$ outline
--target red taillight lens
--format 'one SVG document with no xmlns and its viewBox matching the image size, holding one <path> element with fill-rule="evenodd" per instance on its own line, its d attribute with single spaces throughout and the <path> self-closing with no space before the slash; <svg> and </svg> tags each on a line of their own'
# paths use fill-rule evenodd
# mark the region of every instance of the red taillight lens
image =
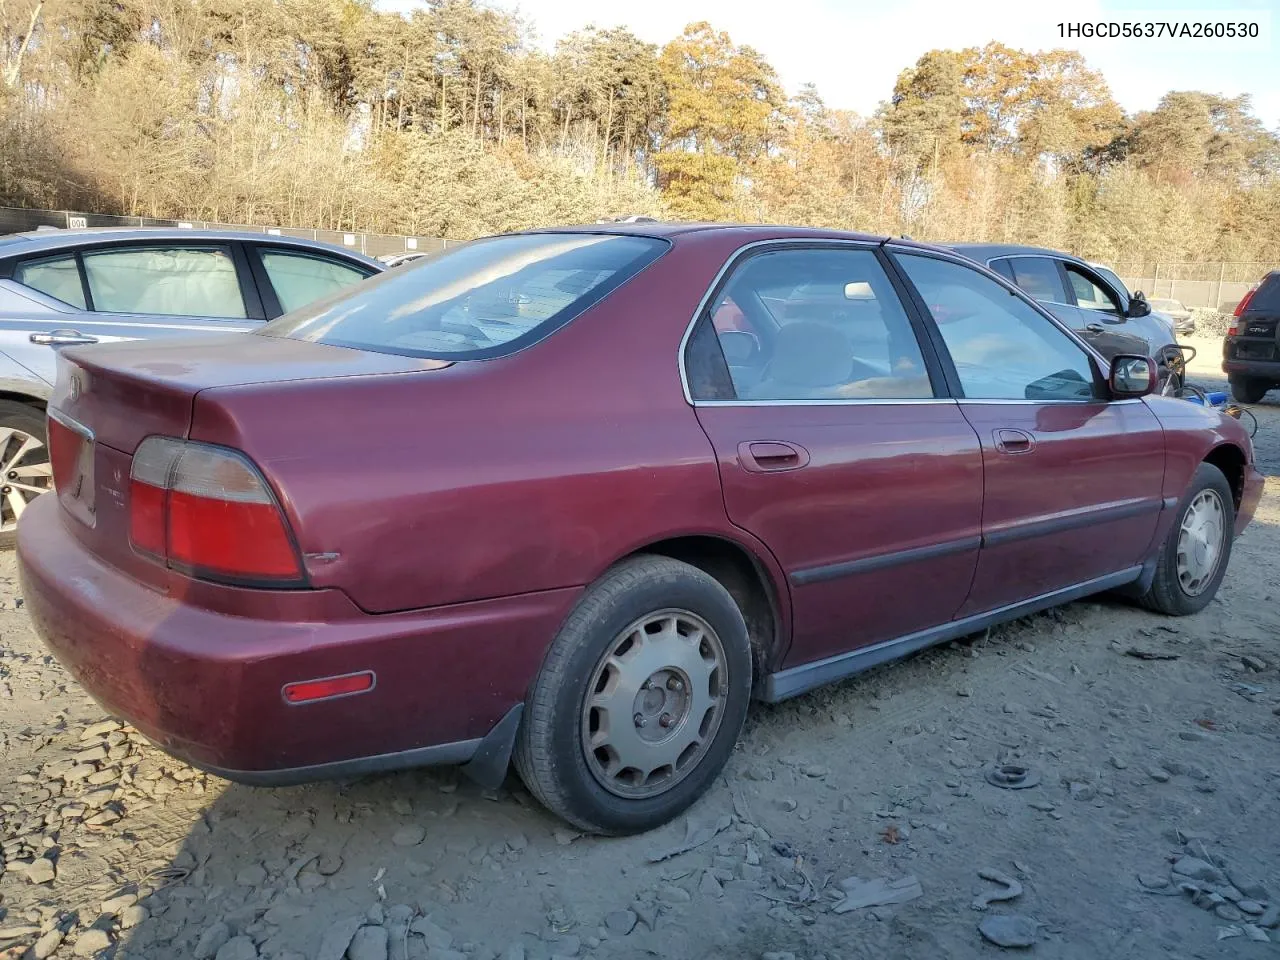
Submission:
<svg viewBox="0 0 1280 960">
<path fill-rule="evenodd" d="M 54 417 L 49 417 L 47 421 L 47 431 L 50 460 L 55 487 L 65 483 L 71 472 L 79 453 L 81 437 Z"/>
<path fill-rule="evenodd" d="M 303 580 L 302 568 L 283 514 L 258 470 L 242 454 L 229 449 L 153 436 L 140 445 L 134 456 L 130 488 L 130 538 L 135 549 L 206 579 L 249 584 L 297 584 Z"/>
<path fill-rule="evenodd" d="M 1257 289 L 1256 286 L 1246 292 L 1244 296 L 1238 303 L 1233 312 L 1234 317 L 1239 318 L 1247 308 Z M 1232 324 L 1233 328 L 1239 324 Z"/>
<path fill-rule="evenodd" d="M 163 559 L 165 552 L 165 515 L 167 491 L 135 480 L 130 483 L 130 540 L 135 549 Z"/>
</svg>

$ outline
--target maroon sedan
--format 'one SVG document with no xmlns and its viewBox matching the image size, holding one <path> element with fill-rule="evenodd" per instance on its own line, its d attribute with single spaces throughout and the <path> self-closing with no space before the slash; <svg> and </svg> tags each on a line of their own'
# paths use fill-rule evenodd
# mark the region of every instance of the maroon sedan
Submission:
<svg viewBox="0 0 1280 960">
<path fill-rule="evenodd" d="M 1150 395 L 1155 370 L 1147 357 L 1118 357 L 1110 364 L 1001 277 L 958 255 L 912 242 L 785 227 L 632 224 L 533 232 L 475 241 L 397 270 L 236 338 L 68 349 L 48 415 L 57 495 L 35 501 L 21 522 L 19 555 L 27 605 L 49 647 L 95 697 L 170 752 L 231 780 L 267 785 L 434 763 L 463 764 L 482 783 L 501 780 L 512 757 L 528 788 L 555 812 L 583 829 L 626 833 L 664 823 L 705 791 L 730 754 L 752 697 L 776 702 L 928 646 L 1094 592 L 1122 588 L 1164 614 L 1192 614 L 1210 602 L 1261 492 L 1250 442 L 1239 423 L 1199 405 Z"/>
</svg>

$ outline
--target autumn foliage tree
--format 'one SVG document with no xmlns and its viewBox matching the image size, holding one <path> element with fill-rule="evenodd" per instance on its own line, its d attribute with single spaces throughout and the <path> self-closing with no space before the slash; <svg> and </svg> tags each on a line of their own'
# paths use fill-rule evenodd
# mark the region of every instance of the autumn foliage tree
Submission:
<svg viewBox="0 0 1280 960">
<path fill-rule="evenodd" d="M 766 57 L 708 23 L 695 23 L 660 48 L 624 30 L 585 25 L 549 46 L 537 44 L 533 24 L 479 0 L 427 0 L 402 15 L 367 0 L 0 0 L 0 203 L 208 220 L 457 237 L 621 214 L 807 223 L 937 239 L 1039 242 L 1099 258 L 1280 259 L 1280 146 L 1247 101 L 1200 91 L 1173 91 L 1149 111 L 1126 117 L 1101 77 L 1073 50 L 1030 52 L 999 45 L 928 52 L 903 71 L 878 111 L 868 118 L 830 107 L 812 86 L 787 97 Z"/>
</svg>

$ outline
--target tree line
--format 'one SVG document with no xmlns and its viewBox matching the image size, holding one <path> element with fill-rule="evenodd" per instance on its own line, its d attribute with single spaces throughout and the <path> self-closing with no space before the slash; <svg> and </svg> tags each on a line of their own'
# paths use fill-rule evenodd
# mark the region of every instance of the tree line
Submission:
<svg viewBox="0 0 1280 960">
<path fill-rule="evenodd" d="M 0 203 L 152 216 L 466 238 L 498 231 L 632 213 L 686 219 L 804 223 L 934 239 L 1034 242 L 1105 259 L 1280 259 L 1280 138 L 1255 115 L 1248 98 L 1198 91 L 1170 91 L 1153 110 L 1127 116 L 1102 78 L 1074 50 L 1020 51 L 994 42 L 980 48 L 930 51 L 904 71 L 873 116 L 829 108 L 812 85 L 789 97 L 764 55 L 706 23 L 695 23 L 660 48 L 624 30 L 584 26 L 544 51 L 527 21 L 471 0 L 429 0 L 407 15 L 378 11 L 370 0 L 0 0 Z"/>
</svg>

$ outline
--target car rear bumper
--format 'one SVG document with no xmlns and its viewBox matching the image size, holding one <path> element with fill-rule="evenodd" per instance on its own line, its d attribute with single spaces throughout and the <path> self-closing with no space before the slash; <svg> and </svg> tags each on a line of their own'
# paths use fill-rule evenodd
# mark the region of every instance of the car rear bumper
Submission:
<svg viewBox="0 0 1280 960">
<path fill-rule="evenodd" d="M 581 590 L 573 588 L 396 614 L 366 615 L 337 591 L 308 591 L 327 618 L 300 616 L 297 591 L 279 603 L 290 619 L 270 620 L 213 611 L 145 586 L 91 554 L 67 528 L 70 521 L 53 496 L 33 501 L 19 529 L 18 560 L 26 605 L 36 628 L 53 654 L 106 710 L 126 720 L 165 751 L 229 779 L 262 784 L 294 782 L 430 763 L 463 763 L 475 757 L 492 730 L 507 736 L 548 644 Z M 286 703 L 281 690 L 287 683 L 367 671 L 376 674 L 369 692 L 301 704 Z"/>
<path fill-rule="evenodd" d="M 1245 465 L 1240 504 L 1236 514 L 1235 533 L 1238 537 L 1252 520 L 1262 496 L 1265 480 L 1262 474 L 1257 471 L 1253 465 Z"/>
<path fill-rule="evenodd" d="M 1280 382 L 1280 361 L 1224 359 L 1222 366 L 1223 371 L 1227 373 L 1253 377 L 1268 378 Z"/>
</svg>

